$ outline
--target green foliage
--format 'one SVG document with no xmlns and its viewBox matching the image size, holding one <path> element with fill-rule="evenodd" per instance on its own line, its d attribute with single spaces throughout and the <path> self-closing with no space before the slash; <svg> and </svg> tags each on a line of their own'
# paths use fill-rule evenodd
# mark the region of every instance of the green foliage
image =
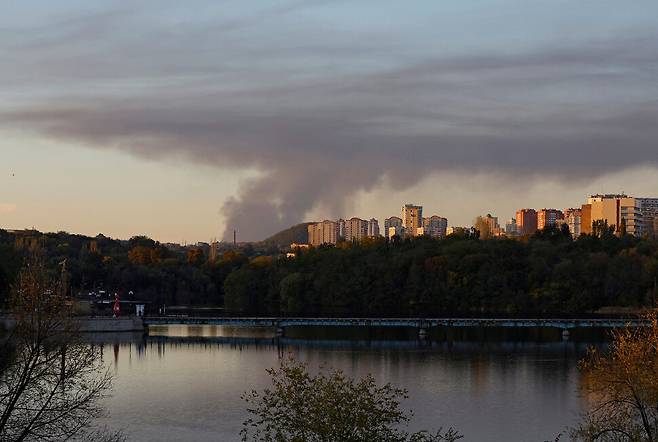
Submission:
<svg viewBox="0 0 658 442">
<path fill-rule="evenodd" d="M 302 315 L 306 313 L 305 308 L 307 294 L 311 286 L 311 280 L 307 275 L 300 273 L 291 273 L 283 278 L 280 283 L 281 310 L 284 313 L 292 315 Z"/>
<path fill-rule="evenodd" d="M 371 375 L 357 381 L 349 378 L 341 371 L 321 372 L 314 376 L 309 373 L 306 365 L 290 359 L 284 360 L 280 368 L 267 370 L 272 379 L 272 387 L 261 392 L 253 391 L 242 395 L 252 416 L 245 421 L 241 433 L 242 441 L 282 442 L 286 441 L 303 442 L 328 442 L 332 441 L 361 442 L 379 441 L 384 442 L 452 442 L 461 438 L 452 428 L 444 433 L 439 429 L 436 433 L 421 432 L 410 434 L 402 429 L 410 420 L 411 414 L 400 409 L 400 401 L 407 398 L 407 392 L 387 384 L 379 386 Z"/>
<path fill-rule="evenodd" d="M 609 239 L 614 237 L 615 225 L 609 226 L 607 220 L 597 220 L 592 223 L 592 235 L 597 238 Z"/>
<path fill-rule="evenodd" d="M 245 313 L 253 311 L 258 306 L 258 298 L 261 293 L 260 286 L 262 281 L 256 269 L 245 266 L 230 273 L 224 282 L 225 300 L 225 307 L 232 312 Z"/>
<path fill-rule="evenodd" d="M 262 271 L 268 279 L 268 289 L 278 299 L 281 313 L 292 315 L 310 315 L 421 316 L 466 314 L 470 315 L 575 314 L 590 312 L 604 306 L 638 307 L 648 304 L 652 296 L 658 261 L 655 243 L 628 237 L 620 239 L 614 236 L 605 238 L 583 237 L 575 242 L 563 229 L 549 229 L 525 241 L 497 240 L 486 241 L 456 237 L 441 241 L 424 238 L 394 242 L 378 241 L 312 249 L 291 260 L 276 260 Z M 267 312 L 257 305 L 254 314 Z"/>
<path fill-rule="evenodd" d="M 104 290 L 108 293 L 118 292 L 125 299 L 128 291 L 133 291 L 136 298 L 169 305 L 224 305 L 229 313 L 250 315 L 398 316 L 489 315 L 578 315 L 609 306 L 635 308 L 653 305 L 658 289 L 658 242 L 629 236 L 616 237 L 604 223 L 596 229 L 600 236 L 582 236 L 575 242 L 565 230 L 547 229 L 523 240 L 500 239 L 482 240 L 472 236 L 452 236 L 444 240 L 425 238 L 389 241 L 383 239 L 314 248 L 303 251 L 292 260 L 278 254 L 264 255 L 257 247 L 223 250 L 214 262 L 208 262 L 209 253 L 200 248 L 167 247 L 145 237 L 135 237 L 128 241 L 117 241 L 100 235 L 94 238 L 64 233 L 48 234 L 26 232 L 15 235 L 0 231 L 0 298 L 6 293 L 30 247 L 41 245 L 50 269 L 66 259 L 69 281 L 74 293 Z"/>
</svg>

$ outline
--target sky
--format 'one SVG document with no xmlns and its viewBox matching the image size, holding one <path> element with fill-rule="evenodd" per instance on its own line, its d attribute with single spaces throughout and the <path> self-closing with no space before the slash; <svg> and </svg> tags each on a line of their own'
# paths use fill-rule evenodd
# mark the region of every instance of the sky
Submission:
<svg viewBox="0 0 658 442">
<path fill-rule="evenodd" d="M 192 242 L 231 237 L 236 228 L 239 240 L 259 240 L 298 222 L 344 217 L 383 218 L 398 214 L 403 203 L 423 204 L 425 214 L 447 216 L 450 225 L 470 225 L 477 215 L 491 213 L 504 221 L 521 207 L 569 207 L 581 205 L 591 193 L 619 193 L 658 197 L 658 1 L 431 0 L 406 2 L 384 0 L 192 1 L 24 0 L 7 2 L 0 17 L 0 228 L 32 228 L 125 238 L 143 234 L 164 242 Z"/>
</svg>

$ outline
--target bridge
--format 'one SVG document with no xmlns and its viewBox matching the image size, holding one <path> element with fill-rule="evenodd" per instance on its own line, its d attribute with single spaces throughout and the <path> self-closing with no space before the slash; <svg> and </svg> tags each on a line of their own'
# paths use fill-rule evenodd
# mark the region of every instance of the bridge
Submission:
<svg viewBox="0 0 658 442">
<path fill-rule="evenodd" d="M 181 324 L 185 325 L 213 325 L 243 327 L 267 327 L 276 329 L 278 335 L 283 336 L 287 327 L 357 327 L 398 328 L 417 328 L 420 337 L 426 336 L 428 329 L 437 327 L 508 328 L 556 328 L 562 330 L 564 338 L 569 336 L 569 330 L 579 328 L 619 328 L 627 326 L 633 327 L 646 326 L 648 322 L 638 319 L 496 319 L 470 318 L 320 318 L 280 317 L 198 317 L 176 316 L 161 316 L 157 317 L 144 317 L 144 326 Z"/>
</svg>

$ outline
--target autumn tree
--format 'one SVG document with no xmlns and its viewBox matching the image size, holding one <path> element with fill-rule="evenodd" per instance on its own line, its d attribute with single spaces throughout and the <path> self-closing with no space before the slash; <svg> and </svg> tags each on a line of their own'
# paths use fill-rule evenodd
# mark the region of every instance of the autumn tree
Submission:
<svg viewBox="0 0 658 442">
<path fill-rule="evenodd" d="M 5 441 L 118 440 L 120 435 L 100 431 L 95 426 L 97 418 L 103 416 L 101 401 L 109 392 L 111 385 L 111 376 L 102 363 L 99 349 L 80 341 L 74 322 L 71 317 L 71 304 L 66 296 L 66 274 L 63 268 L 60 278 L 50 277 L 42 259 L 36 254 L 20 273 L 11 295 L 11 309 L 16 322 L 9 338 L 2 345 L 2 354 L 8 355 L 0 369 L 0 440 Z"/>
<path fill-rule="evenodd" d="M 132 263 L 144 265 L 153 265 L 161 263 L 163 259 L 165 254 L 162 248 L 154 248 L 138 245 L 130 250 L 128 253 L 128 258 Z"/>
<path fill-rule="evenodd" d="M 200 248 L 193 248 L 187 251 L 187 262 L 190 264 L 198 266 L 199 265 L 203 264 L 204 261 L 205 263 L 205 255 L 202 249 Z"/>
<path fill-rule="evenodd" d="M 400 409 L 400 400 L 407 398 L 407 391 L 387 384 L 379 386 L 371 375 L 356 381 L 349 378 L 340 370 L 322 371 L 314 376 L 310 374 L 306 365 L 290 358 L 283 361 L 279 369 L 267 370 L 272 379 L 272 386 L 262 392 L 253 391 L 244 395 L 251 417 L 244 422 L 241 434 L 243 442 L 252 441 L 274 442 L 279 441 L 312 442 L 369 442 L 373 441 L 388 442 L 454 442 L 462 437 L 453 429 L 443 432 L 440 428 L 436 433 L 420 432 L 411 434 L 403 429 L 410 420 L 411 414 Z"/>
<path fill-rule="evenodd" d="M 591 406 L 581 425 L 572 432 L 573 439 L 591 442 L 597 441 L 612 442 L 658 442 L 658 318 L 655 312 L 646 317 L 647 327 L 627 327 L 613 331 L 613 341 L 608 350 L 604 352 L 593 350 L 581 364 L 583 372 L 583 386 Z"/>
</svg>

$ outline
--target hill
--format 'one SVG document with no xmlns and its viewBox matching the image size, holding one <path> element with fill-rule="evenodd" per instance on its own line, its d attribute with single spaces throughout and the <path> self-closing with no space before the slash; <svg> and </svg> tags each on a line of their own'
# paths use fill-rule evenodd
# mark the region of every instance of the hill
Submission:
<svg viewBox="0 0 658 442">
<path fill-rule="evenodd" d="M 262 241 L 261 244 L 268 246 L 286 247 L 293 243 L 308 243 L 308 225 L 311 223 L 301 223 L 281 231 Z"/>
</svg>

